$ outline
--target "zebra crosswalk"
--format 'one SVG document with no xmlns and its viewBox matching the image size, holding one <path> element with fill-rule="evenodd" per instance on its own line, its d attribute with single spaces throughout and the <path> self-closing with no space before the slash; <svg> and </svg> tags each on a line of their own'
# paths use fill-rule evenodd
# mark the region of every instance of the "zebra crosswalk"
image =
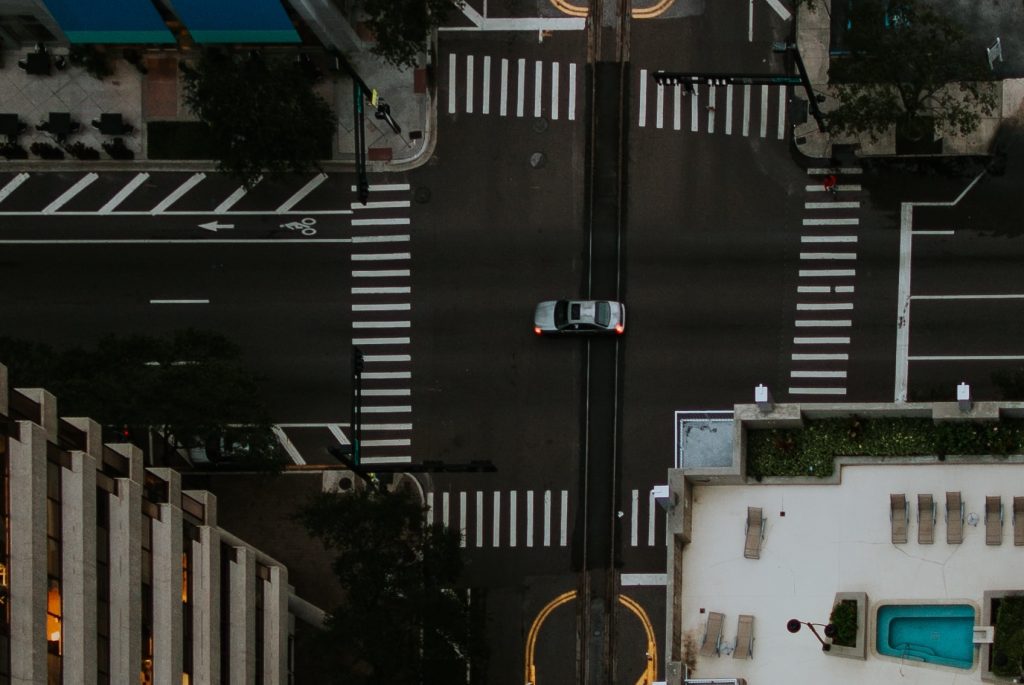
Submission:
<svg viewBox="0 0 1024 685">
<path fill-rule="evenodd" d="M 576 63 L 552 62 L 522 58 L 514 59 L 447 53 L 447 80 L 441 87 L 447 89 L 447 113 L 451 115 L 465 113 L 520 118 L 527 117 L 574 121 L 577 116 L 582 74 Z"/>
</svg>

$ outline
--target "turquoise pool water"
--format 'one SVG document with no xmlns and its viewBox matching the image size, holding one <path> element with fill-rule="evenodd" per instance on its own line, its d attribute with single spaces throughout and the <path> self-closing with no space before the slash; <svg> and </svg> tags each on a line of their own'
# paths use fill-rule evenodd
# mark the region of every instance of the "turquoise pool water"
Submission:
<svg viewBox="0 0 1024 685">
<path fill-rule="evenodd" d="M 974 652 L 972 631 L 975 624 L 975 611 L 971 605 L 892 605 L 881 605 L 877 611 L 876 648 L 880 654 L 957 668 L 968 669 L 973 665 Z"/>
</svg>

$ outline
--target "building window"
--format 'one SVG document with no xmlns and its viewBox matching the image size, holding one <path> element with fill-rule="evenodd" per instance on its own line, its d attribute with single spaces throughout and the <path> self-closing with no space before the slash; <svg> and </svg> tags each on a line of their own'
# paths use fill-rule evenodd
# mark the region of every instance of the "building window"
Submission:
<svg viewBox="0 0 1024 685">
<path fill-rule="evenodd" d="M 140 684 L 147 685 L 153 682 L 153 658 L 154 654 L 153 635 L 154 612 L 153 579 L 153 562 L 152 545 L 153 521 L 147 513 L 142 514 L 142 562 L 141 566 L 142 580 L 141 586 L 142 594 L 141 661 Z"/>
<path fill-rule="evenodd" d="M 110 685 L 110 566 L 109 495 L 103 488 L 97 488 L 96 505 L 96 556 L 97 578 L 96 594 L 97 598 L 97 685 Z"/>
<path fill-rule="evenodd" d="M 61 506 L 62 472 L 60 465 L 52 462 L 47 462 L 47 567 L 48 585 L 46 607 L 46 633 L 48 657 L 48 682 L 52 685 L 60 685 L 62 681 L 62 559 L 62 525 Z"/>
</svg>

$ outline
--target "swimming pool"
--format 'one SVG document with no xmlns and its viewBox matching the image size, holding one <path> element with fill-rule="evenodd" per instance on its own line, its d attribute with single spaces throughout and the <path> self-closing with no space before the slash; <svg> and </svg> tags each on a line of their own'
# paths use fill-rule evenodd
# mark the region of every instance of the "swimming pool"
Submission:
<svg viewBox="0 0 1024 685">
<path fill-rule="evenodd" d="M 974 659 L 973 628 L 975 621 L 975 611 L 972 606 L 959 604 L 911 605 L 886 604 L 878 607 L 876 625 L 876 647 L 879 654 L 963 669 L 972 668 Z"/>
</svg>

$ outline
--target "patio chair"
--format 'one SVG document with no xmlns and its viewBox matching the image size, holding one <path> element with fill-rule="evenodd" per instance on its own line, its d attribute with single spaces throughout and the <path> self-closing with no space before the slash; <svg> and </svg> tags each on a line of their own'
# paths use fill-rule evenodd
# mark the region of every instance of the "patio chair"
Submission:
<svg viewBox="0 0 1024 685">
<path fill-rule="evenodd" d="M 733 653 L 733 658 L 740 659 L 748 659 L 752 657 L 753 643 L 754 642 L 753 631 L 754 617 L 751 615 L 740 615 L 738 619 L 736 642 Z"/>
<path fill-rule="evenodd" d="M 724 619 L 724 614 L 716 612 L 709 612 L 704 637 L 699 652 L 700 656 L 707 656 L 718 655 L 720 651 L 721 635 Z"/>
<path fill-rule="evenodd" d="M 945 519 L 948 544 L 962 544 L 963 538 L 964 505 L 959 491 L 946 492 L 946 508 Z"/>
<path fill-rule="evenodd" d="M 986 541 L 986 545 L 1000 545 L 1002 541 L 1003 512 L 1001 500 L 1001 496 L 987 496 L 985 507 Z"/>
<path fill-rule="evenodd" d="M 750 559 L 759 559 L 761 545 L 764 535 L 764 529 L 765 517 L 763 516 L 762 509 L 758 507 L 748 507 L 747 514 L 745 534 L 745 538 L 744 557 Z"/>
<path fill-rule="evenodd" d="M 934 540 L 934 528 L 936 520 L 936 506 L 931 494 L 918 494 L 918 544 L 933 544 Z"/>
<path fill-rule="evenodd" d="M 907 541 L 908 519 L 908 504 L 905 494 L 890 494 L 890 503 L 891 539 L 893 544 L 905 544 Z"/>
<path fill-rule="evenodd" d="M 1014 533 L 1014 545 L 1019 546 L 1024 545 L 1024 497 L 1013 497 L 1013 520 L 1012 518 Z"/>
</svg>

